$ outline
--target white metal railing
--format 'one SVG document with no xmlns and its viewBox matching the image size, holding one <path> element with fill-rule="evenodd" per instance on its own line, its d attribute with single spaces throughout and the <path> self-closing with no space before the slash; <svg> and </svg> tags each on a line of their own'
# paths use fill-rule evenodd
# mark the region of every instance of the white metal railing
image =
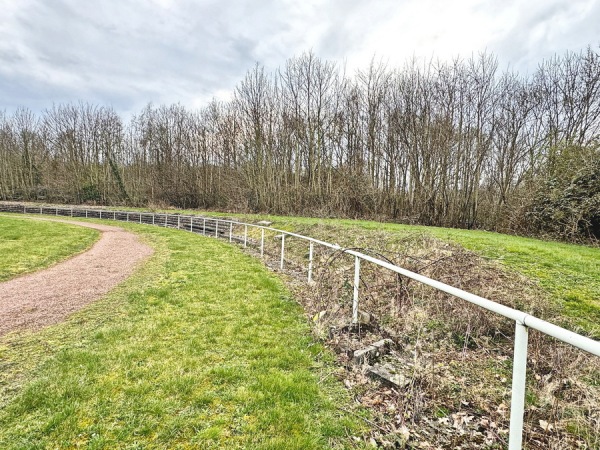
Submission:
<svg viewBox="0 0 600 450">
<path fill-rule="evenodd" d="M 51 214 L 63 216 L 108 219 L 125 221 L 181 229 L 210 236 L 227 238 L 230 242 L 237 241 L 247 247 L 249 240 L 248 230 L 251 228 L 260 229 L 261 233 L 259 248 L 262 259 L 265 252 L 265 231 L 273 232 L 281 239 L 279 267 L 284 269 L 284 261 L 286 237 L 293 237 L 309 242 L 309 254 L 307 271 L 309 282 L 313 277 L 314 246 L 318 245 L 354 256 L 355 263 L 353 292 L 352 323 L 358 323 L 359 290 L 361 259 L 459 298 L 510 319 L 515 322 L 515 332 L 509 437 L 509 450 L 522 449 L 523 422 L 526 386 L 526 374 L 528 343 L 528 328 L 534 329 L 594 355 L 600 356 L 600 342 L 575 333 L 521 311 L 511 308 L 410 271 L 385 261 L 354 250 L 343 248 L 337 245 L 295 233 L 262 225 L 220 218 L 176 214 L 77 208 L 79 207 L 32 206 L 10 203 L 0 203 L 0 212 L 13 212 L 33 214 Z M 243 236 L 233 235 L 234 227 L 243 227 Z"/>
</svg>

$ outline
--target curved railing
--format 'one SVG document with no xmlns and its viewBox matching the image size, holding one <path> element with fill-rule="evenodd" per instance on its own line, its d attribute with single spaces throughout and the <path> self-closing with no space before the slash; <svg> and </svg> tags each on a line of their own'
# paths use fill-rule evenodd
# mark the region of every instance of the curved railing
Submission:
<svg viewBox="0 0 600 450">
<path fill-rule="evenodd" d="M 237 242 L 246 247 L 252 242 L 260 252 L 260 256 L 264 257 L 265 241 L 265 230 L 273 233 L 281 240 L 279 260 L 279 266 L 283 270 L 285 262 L 285 246 L 286 238 L 295 238 L 308 242 L 307 278 L 311 282 L 313 274 L 314 245 L 321 246 L 354 256 L 354 272 L 352 322 L 357 323 L 360 297 L 360 279 L 361 261 L 366 261 L 449 294 L 507 318 L 515 321 L 515 330 L 509 438 L 509 450 L 521 449 L 526 385 L 526 372 L 528 345 L 528 328 L 534 329 L 594 355 L 600 356 L 600 342 L 575 333 L 526 313 L 503 305 L 429 278 L 382 260 L 354 250 L 295 233 L 270 227 L 264 224 L 248 223 L 229 219 L 189 215 L 97 209 L 74 207 L 38 206 L 10 203 L 0 203 L 0 212 L 6 212 L 106 219 L 131 222 L 180 229 Z M 260 240 L 250 240 L 248 230 L 252 228 L 260 230 Z M 243 234 L 239 231 L 243 226 Z"/>
</svg>

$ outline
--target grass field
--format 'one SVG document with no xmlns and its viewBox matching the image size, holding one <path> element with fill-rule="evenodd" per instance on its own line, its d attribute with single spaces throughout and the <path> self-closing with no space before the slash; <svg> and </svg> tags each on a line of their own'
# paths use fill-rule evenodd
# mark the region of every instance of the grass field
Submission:
<svg viewBox="0 0 600 450">
<path fill-rule="evenodd" d="M 361 420 L 341 410 L 352 408 L 350 399 L 332 374 L 331 354 L 313 340 L 300 309 L 279 280 L 254 259 L 223 242 L 183 232 L 121 223 L 123 227 L 139 232 L 144 240 L 155 248 L 155 255 L 138 272 L 104 299 L 83 310 L 64 323 L 31 334 L 12 334 L 0 339 L 0 449 L 47 448 L 213 448 L 292 449 L 347 448 L 356 445 L 352 436 L 361 433 Z M 0 223 L 11 222 L 16 234 L 20 224 L 29 228 L 30 221 L 1 219 Z"/>
<path fill-rule="evenodd" d="M 68 257 L 88 249 L 99 237 L 99 232 L 92 229 L 47 221 L 27 220 L 19 216 L 15 217 L 3 215 L 0 219 L 0 276 L 0 283 L 16 276 L 50 266 Z"/>
<path fill-rule="evenodd" d="M 273 226 L 293 232 L 300 227 L 316 224 L 342 227 L 352 233 L 364 233 L 370 231 L 384 231 L 403 236 L 413 233 L 426 233 L 447 241 L 454 242 L 525 276 L 538 283 L 563 310 L 564 315 L 584 332 L 600 339 L 600 248 L 556 242 L 476 230 L 468 230 L 407 225 L 363 220 L 335 219 L 323 219 L 304 217 L 290 217 L 270 215 L 242 214 L 231 214 L 208 211 L 203 213 L 210 216 L 233 217 L 249 221 L 266 220 L 273 221 Z M 197 215 L 198 211 L 178 211 Z M 137 208 L 126 208 L 132 210 L 140 210 Z"/>
<path fill-rule="evenodd" d="M 496 261 L 508 269 L 519 272 L 539 284 L 559 306 L 563 308 L 563 313 L 582 331 L 600 339 L 600 248 L 549 241 L 477 230 L 468 230 L 408 225 L 359 220 L 331 219 L 322 219 L 265 215 L 236 215 L 208 212 L 207 215 L 224 216 L 234 216 L 248 221 L 265 220 L 273 221 L 273 227 L 293 231 L 300 227 L 316 224 L 321 224 L 345 229 L 351 235 L 358 235 L 374 231 L 383 231 L 403 236 L 416 233 L 429 234 L 443 240 L 456 243 L 484 257 Z"/>
<path fill-rule="evenodd" d="M 68 323 L 34 335 L 7 337 L 0 344 L 0 448 L 39 448 L 65 448 L 81 446 L 92 448 L 344 448 L 358 445 L 351 436 L 365 433 L 355 413 L 347 413 L 350 401 L 331 376 L 331 354 L 309 339 L 308 327 L 281 282 L 269 276 L 251 281 L 238 265 L 238 259 L 250 259 L 228 244 L 182 232 L 119 223 L 138 231 L 158 250 L 150 264 L 107 299 L 92 306 Z M 546 310 L 549 320 L 600 338 L 598 311 L 600 284 L 600 249 L 477 231 L 420 227 L 365 221 L 277 217 L 269 216 L 273 226 L 349 246 L 374 247 L 395 258 L 394 251 L 419 253 L 419 245 L 432 252 L 450 250 L 472 261 L 470 254 L 425 235 L 456 243 L 494 261 L 490 264 L 478 258 L 474 267 L 455 257 L 438 277 L 457 269 L 466 277 L 449 276 L 449 280 L 474 282 L 464 289 L 492 286 L 491 292 L 517 308 L 523 298 L 548 306 L 548 298 L 563 307 Z M 592 360 L 567 357 L 564 348 L 536 348 L 531 348 L 536 361 L 554 361 L 549 367 L 536 363 L 530 368 L 536 376 L 528 376 L 528 434 L 539 432 L 537 418 L 556 414 L 554 443 L 581 438 L 595 448 L 597 429 L 587 418 L 597 413 L 597 372 Z M 431 396 L 447 417 L 469 404 L 470 412 L 508 426 L 494 405 L 506 402 L 507 391 L 500 387 L 480 392 L 461 385 L 459 392 L 444 398 L 445 392 L 453 392 L 453 379 L 464 377 L 463 371 L 452 372 L 451 352 L 475 384 L 510 379 L 510 367 L 502 365 L 498 373 L 484 347 L 472 346 L 473 362 L 464 363 L 466 347 L 461 341 L 445 341 L 448 363 L 435 365 L 441 371 L 431 381 L 435 389 L 413 394 Z M 568 379 L 575 387 L 569 395 L 583 395 L 585 402 L 560 402 L 545 377 L 550 370 L 552 380 Z M 401 393 L 393 413 L 371 410 L 370 420 L 378 423 L 377 431 L 393 422 L 405 399 Z M 304 263 L 304 246 L 291 240 L 285 251 Z M 449 328 L 430 342 L 419 334 L 424 352 L 437 352 L 439 340 Z M 298 379 L 278 381 L 280 370 L 289 373 L 303 372 Z M 240 297 L 258 305 L 267 300 L 265 308 L 240 307 Z M 272 317 L 274 300 L 291 307 Z M 279 244 L 269 240 L 270 258 L 279 253 Z M 360 386 L 350 392 L 358 398 L 370 388 Z M 510 356 L 513 348 L 509 344 L 494 350 Z M 247 265 L 264 274 L 261 263 L 250 260 Z M 538 288 L 512 272 L 520 272 L 537 283 Z M 253 222 L 266 216 L 237 216 Z M 464 324 L 461 320 L 454 332 L 461 334 Z M 344 371 L 344 380 L 359 383 Z M 420 425 L 416 421 L 411 432 L 419 433 Z M 276 367 L 265 372 L 259 369 L 265 365 Z M 366 407 L 373 408 L 367 395 Z"/>
</svg>

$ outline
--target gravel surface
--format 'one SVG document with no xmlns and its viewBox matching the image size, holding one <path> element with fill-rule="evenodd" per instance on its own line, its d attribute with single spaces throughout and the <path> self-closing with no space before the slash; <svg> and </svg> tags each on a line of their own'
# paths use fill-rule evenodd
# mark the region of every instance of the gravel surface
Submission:
<svg viewBox="0 0 600 450">
<path fill-rule="evenodd" d="M 100 239 L 87 251 L 47 269 L 0 283 L 0 337 L 14 330 L 39 328 L 62 321 L 69 315 L 103 296 L 132 273 L 138 264 L 153 253 L 153 249 L 139 241 L 137 235 L 117 227 L 79 222 L 58 221 L 96 229 L 102 233 Z"/>
</svg>

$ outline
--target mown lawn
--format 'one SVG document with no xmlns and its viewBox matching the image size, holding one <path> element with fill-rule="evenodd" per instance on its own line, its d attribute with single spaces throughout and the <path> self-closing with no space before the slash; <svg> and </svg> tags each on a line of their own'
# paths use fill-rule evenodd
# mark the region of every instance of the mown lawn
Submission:
<svg viewBox="0 0 600 450">
<path fill-rule="evenodd" d="M 372 221 L 340 219 L 321 219 L 302 217 L 290 217 L 267 215 L 249 215 L 206 212 L 207 215 L 237 217 L 248 221 L 265 220 L 273 221 L 273 227 L 293 231 L 299 227 L 314 224 L 320 224 L 343 227 L 353 233 L 364 233 L 368 231 L 385 231 L 403 236 L 413 233 L 424 233 L 432 235 L 440 239 L 456 243 L 487 258 L 494 260 L 509 269 L 520 273 L 538 283 L 562 309 L 564 315 L 580 329 L 576 330 L 586 333 L 596 338 L 600 338 L 600 248 L 556 242 L 483 231 L 407 225 Z M 187 211 L 194 214 L 199 212 Z"/>
<path fill-rule="evenodd" d="M 0 283 L 16 276 L 50 266 L 73 255 L 86 250 L 99 238 L 99 232 L 92 229 L 46 221 L 32 220 L 26 220 L 20 216 L 13 217 L 5 215 L 0 215 Z"/>
<path fill-rule="evenodd" d="M 352 436 L 361 433 L 360 419 L 341 411 L 352 407 L 350 399 L 332 374 L 331 355 L 313 340 L 301 311 L 281 282 L 256 260 L 224 242 L 179 231 L 119 223 L 139 233 L 155 250 L 155 254 L 135 275 L 111 293 L 65 323 L 34 333 L 9 335 L 0 339 L 0 449 L 69 448 L 112 449 L 116 448 L 289 449 L 346 448 L 356 445 Z"/>
<path fill-rule="evenodd" d="M 538 283 L 561 308 L 565 317 L 577 327 L 574 331 L 583 332 L 595 338 L 600 338 L 600 247 L 594 247 L 570 244 L 483 231 L 408 225 L 364 220 L 336 219 L 325 219 L 305 217 L 291 217 L 271 215 L 222 213 L 209 211 L 177 210 L 172 212 L 180 212 L 188 214 L 202 214 L 215 217 L 233 217 L 248 221 L 269 220 L 273 222 L 273 227 L 294 231 L 299 227 L 314 224 L 321 224 L 343 227 L 357 233 L 368 231 L 385 231 L 396 233 L 400 236 L 416 233 L 424 233 L 432 235 L 440 239 L 456 243 L 523 275 Z M 131 210 L 140 210 L 140 208 L 123 208 Z"/>
</svg>

